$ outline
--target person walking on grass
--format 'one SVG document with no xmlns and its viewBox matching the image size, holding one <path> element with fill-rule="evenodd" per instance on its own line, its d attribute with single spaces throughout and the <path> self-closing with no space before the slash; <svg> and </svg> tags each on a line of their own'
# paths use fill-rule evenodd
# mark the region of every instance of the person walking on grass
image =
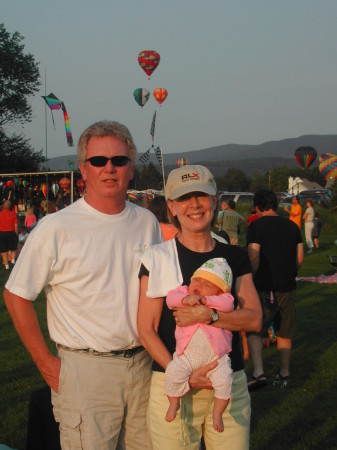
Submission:
<svg viewBox="0 0 337 450">
<path fill-rule="evenodd" d="M 259 219 L 250 224 L 247 231 L 248 254 L 251 262 L 254 282 L 259 296 L 263 312 L 263 321 L 261 333 L 247 333 L 249 351 L 253 365 L 253 373 L 247 385 L 250 391 L 266 385 L 267 381 L 263 366 L 263 338 L 268 337 L 268 328 L 273 323 L 274 328 L 277 339 L 277 346 L 280 358 L 280 367 L 278 372 L 275 376 L 274 383 L 284 386 L 288 383 L 292 342 L 295 332 L 295 296 L 297 271 L 303 261 L 303 242 L 299 228 L 293 222 L 279 216 L 276 212 L 278 204 L 277 198 L 274 192 L 267 190 L 259 190 L 254 196 L 254 203 Z"/>
</svg>

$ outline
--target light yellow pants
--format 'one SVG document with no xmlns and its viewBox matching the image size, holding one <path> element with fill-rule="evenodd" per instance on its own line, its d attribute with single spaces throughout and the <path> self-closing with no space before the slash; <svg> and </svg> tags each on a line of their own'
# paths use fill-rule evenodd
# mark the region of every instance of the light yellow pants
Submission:
<svg viewBox="0 0 337 450">
<path fill-rule="evenodd" d="M 119 356 L 111 356 L 107 357 L 90 355 L 59 349 L 59 355 L 61 359 L 61 367 L 59 389 L 59 394 L 52 390 L 52 400 L 55 419 L 60 423 L 60 434 L 62 450 L 151 450 L 147 431 L 146 417 L 151 375 L 151 358 L 145 350 L 130 358 Z"/>
<path fill-rule="evenodd" d="M 170 423 L 165 421 L 165 416 L 169 403 L 164 391 L 164 382 L 165 374 L 160 372 L 153 372 L 151 382 L 150 397 L 147 418 L 148 428 L 153 450 L 198 450 L 202 434 L 204 438 L 207 450 L 220 450 L 224 449 L 245 450 L 249 449 L 250 413 L 251 415 L 250 398 L 248 391 L 246 375 L 243 371 L 233 372 L 232 398 L 223 415 L 224 432 L 220 433 L 214 430 L 212 417 L 214 398 L 212 390 L 191 390 L 185 395 L 181 408 L 178 412 L 176 419 Z M 186 442 L 185 426 L 181 420 L 181 409 L 186 410 L 183 414 L 187 420 L 188 437 Z"/>
</svg>

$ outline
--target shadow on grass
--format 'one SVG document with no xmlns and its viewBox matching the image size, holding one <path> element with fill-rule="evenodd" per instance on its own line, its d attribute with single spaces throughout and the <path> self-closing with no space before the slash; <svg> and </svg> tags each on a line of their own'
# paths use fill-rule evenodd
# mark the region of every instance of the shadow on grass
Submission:
<svg viewBox="0 0 337 450">
<path fill-rule="evenodd" d="M 271 382 L 266 388 L 252 393 L 252 421 L 251 450 L 278 449 L 337 449 L 337 346 L 335 334 L 335 325 L 337 321 L 337 309 L 336 286 L 308 283 L 298 288 L 297 319 L 297 333 L 293 343 L 290 384 L 284 389 L 273 387 Z M 277 350 L 274 346 L 264 351 L 265 370 L 267 375 L 278 372 L 279 362 Z"/>
</svg>

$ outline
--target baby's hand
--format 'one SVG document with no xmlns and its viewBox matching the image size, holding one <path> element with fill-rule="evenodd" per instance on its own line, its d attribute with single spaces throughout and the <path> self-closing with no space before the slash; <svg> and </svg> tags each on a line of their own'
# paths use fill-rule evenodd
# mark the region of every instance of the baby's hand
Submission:
<svg viewBox="0 0 337 450">
<path fill-rule="evenodd" d="M 185 306 L 195 306 L 203 304 L 202 302 L 202 298 L 200 295 L 196 294 L 190 294 L 192 295 L 188 295 L 182 300 L 182 304 Z"/>
</svg>

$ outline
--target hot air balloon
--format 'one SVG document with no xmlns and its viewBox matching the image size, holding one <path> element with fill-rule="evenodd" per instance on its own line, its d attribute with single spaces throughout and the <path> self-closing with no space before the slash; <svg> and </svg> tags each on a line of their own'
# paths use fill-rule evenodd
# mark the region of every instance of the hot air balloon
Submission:
<svg viewBox="0 0 337 450">
<path fill-rule="evenodd" d="M 135 99 L 139 106 L 143 107 L 147 102 L 150 96 L 150 92 L 147 89 L 143 88 L 137 88 L 133 93 Z"/>
<path fill-rule="evenodd" d="M 168 94 L 167 90 L 164 88 L 157 88 L 153 91 L 153 95 L 158 103 L 161 105 L 166 99 Z"/>
<path fill-rule="evenodd" d="M 9 180 L 6 182 L 6 186 L 9 187 L 14 187 L 14 181 L 13 180 Z"/>
<path fill-rule="evenodd" d="M 80 193 L 82 194 L 84 190 L 85 186 L 85 183 L 83 179 L 81 178 L 76 181 L 77 188 L 78 188 Z"/>
<path fill-rule="evenodd" d="M 59 190 L 59 185 L 57 183 L 53 183 L 51 187 L 51 189 L 53 193 L 54 197 L 56 197 Z"/>
<path fill-rule="evenodd" d="M 45 197 L 46 199 L 47 195 L 47 187 L 46 183 L 41 183 L 40 188 L 41 191 Z"/>
<path fill-rule="evenodd" d="M 70 180 L 65 177 L 66 178 L 62 178 L 59 182 L 59 183 L 62 188 L 63 189 L 67 189 L 69 186 L 71 182 L 70 181 Z"/>
<path fill-rule="evenodd" d="M 154 71 L 157 67 L 160 61 L 160 56 L 156 51 L 150 50 L 145 50 L 140 52 L 138 56 L 138 60 L 139 64 L 148 76 L 148 80 L 150 77 Z"/>
<path fill-rule="evenodd" d="M 20 182 L 19 178 L 14 178 L 14 183 L 16 187 L 19 187 L 20 186 Z"/>
<path fill-rule="evenodd" d="M 319 158 L 319 170 L 321 174 L 325 177 L 325 180 L 328 180 L 330 178 L 337 178 L 337 156 L 336 154 L 328 153 L 323 153 Z"/>
<path fill-rule="evenodd" d="M 309 147 L 301 147 L 297 148 L 294 154 L 297 161 L 300 166 L 305 169 L 309 168 L 312 165 L 316 158 L 317 154 L 316 150 L 312 147 L 307 146 Z"/>
<path fill-rule="evenodd" d="M 24 179 L 22 183 L 24 187 L 25 189 L 27 186 L 27 181 L 25 180 Z"/>
<path fill-rule="evenodd" d="M 184 158 L 181 158 L 176 161 L 176 165 L 178 168 L 189 164 L 188 160 Z"/>
</svg>

